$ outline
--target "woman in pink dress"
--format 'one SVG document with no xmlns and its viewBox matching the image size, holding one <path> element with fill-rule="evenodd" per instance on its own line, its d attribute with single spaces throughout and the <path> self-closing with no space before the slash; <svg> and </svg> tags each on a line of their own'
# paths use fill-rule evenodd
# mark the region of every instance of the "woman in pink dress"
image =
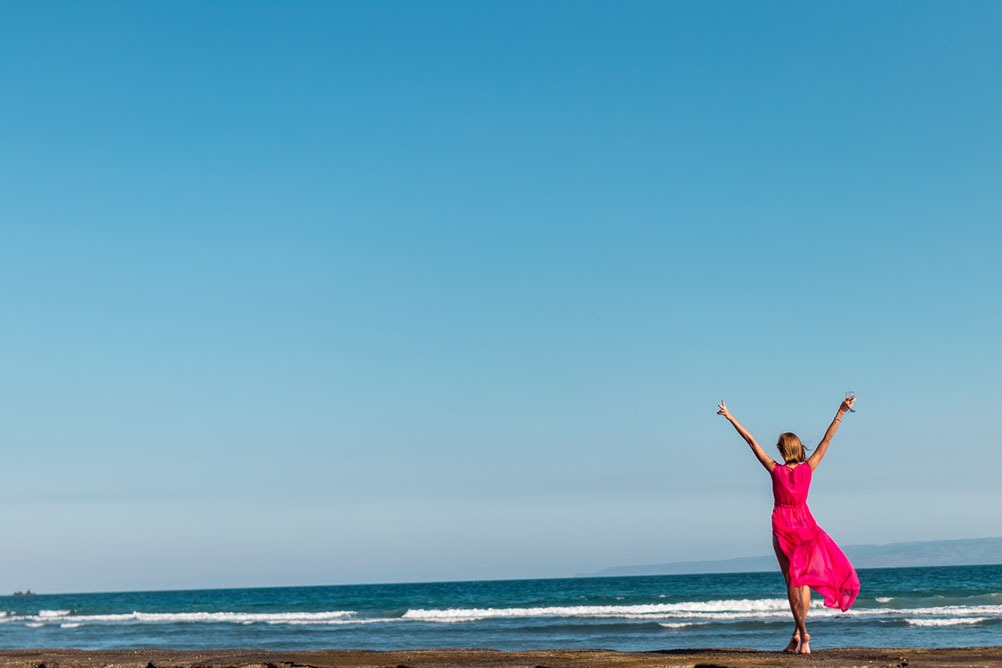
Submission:
<svg viewBox="0 0 1002 668">
<path fill-rule="evenodd" d="M 780 435 L 777 447 L 783 458 L 783 465 L 769 457 L 755 439 L 731 414 L 722 400 L 718 406 L 718 413 L 726 418 L 749 445 L 759 461 L 771 474 L 775 506 L 772 514 L 773 546 L 787 585 L 788 599 L 795 623 L 792 639 L 784 651 L 810 654 L 810 637 L 806 629 L 806 617 L 809 606 L 811 588 L 823 596 L 825 606 L 845 611 L 851 606 L 859 590 L 859 579 L 852 565 L 838 546 L 816 523 L 806 503 L 812 475 L 824 456 L 845 414 L 851 410 L 856 398 L 852 395 L 842 402 L 834 419 L 812 455 L 806 459 L 803 445 L 795 434 L 788 432 Z"/>
</svg>

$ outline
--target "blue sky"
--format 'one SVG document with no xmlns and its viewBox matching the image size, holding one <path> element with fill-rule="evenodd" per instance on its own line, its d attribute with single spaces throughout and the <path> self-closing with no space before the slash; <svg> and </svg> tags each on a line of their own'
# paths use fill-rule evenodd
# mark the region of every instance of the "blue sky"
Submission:
<svg viewBox="0 0 1002 668">
<path fill-rule="evenodd" d="M 4 551 L 0 559 L 0 590 L 67 591 L 562 576 L 614 565 L 769 553 L 769 480 L 714 408 L 721 397 L 768 448 L 787 429 L 816 444 L 846 389 L 860 396 L 815 480 L 811 506 L 822 525 L 843 544 L 1001 535 L 998 438 L 1002 168 L 1000 5 L 993 3 L 715 2 L 29 3 L 0 3 L 0 165 L 2 405 Z"/>
</svg>

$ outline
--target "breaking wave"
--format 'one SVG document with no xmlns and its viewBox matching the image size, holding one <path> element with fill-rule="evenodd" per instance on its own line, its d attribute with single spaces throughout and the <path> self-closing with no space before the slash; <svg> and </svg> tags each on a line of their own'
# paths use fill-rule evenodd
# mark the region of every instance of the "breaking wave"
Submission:
<svg viewBox="0 0 1002 668">
<path fill-rule="evenodd" d="M 987 617 L 963 617 L 961 618 L 946 618 L 918 619 L 907 619 L 905 620 L 909 625 L 928 627 L 934 627 L 978 624 L 991 619 Z"/>
</svg>

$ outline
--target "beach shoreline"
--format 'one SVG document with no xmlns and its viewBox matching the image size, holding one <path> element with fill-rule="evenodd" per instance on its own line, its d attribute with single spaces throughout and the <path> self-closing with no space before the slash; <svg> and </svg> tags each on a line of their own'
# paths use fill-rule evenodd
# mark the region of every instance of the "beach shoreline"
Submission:
<svg viewBox="0 0 1002 668">
<path fill-rule="evenodd" d="M 644 652 L 624 652 L 601 650 L 564 650 L 502 651 L 482 649 L 451 649 L 380 651 L 360 650 L 274 651 L 247 649 L 231 649 L 212 651 L 180 651 L 160 649 L 99 650 L 54 649 L 0 650 L 0 668 L 198 668 L 365 668 L 454 668 L 472 666 L 491 668 L 579 668 L 605 666 L 621 668 L 713 668 L 810 665 L 825 668 L 869 667 L 874 668 L 970 668 L 1002 665 L 1002 646 L 936 649 L 906 648 L 846 648 L 818 650 L 810 657 L 746 649 L 667 650 Z"/>
</svg>

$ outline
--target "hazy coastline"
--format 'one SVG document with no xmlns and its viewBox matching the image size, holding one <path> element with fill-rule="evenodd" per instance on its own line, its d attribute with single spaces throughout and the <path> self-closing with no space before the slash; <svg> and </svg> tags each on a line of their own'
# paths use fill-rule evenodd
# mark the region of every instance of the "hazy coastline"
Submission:
<svg viewBox="0 0 1002 668">
<path fill-rule="evenodd" d="M 983 538 L 898 542 L 882 544 L 843 545 L 844 551 L 857 568 L 889 568 L 988 565 L 1002 563 L 1002 537 L 987 537 Z M 592 577 L 751 572 L 772 571 L 777 569 L 775 555 L 770 554 L 715 560 L 690 560 L 653 564 L 619 565 L 588 573 L 579 573 L 577 577 Z"/>
</svg>

